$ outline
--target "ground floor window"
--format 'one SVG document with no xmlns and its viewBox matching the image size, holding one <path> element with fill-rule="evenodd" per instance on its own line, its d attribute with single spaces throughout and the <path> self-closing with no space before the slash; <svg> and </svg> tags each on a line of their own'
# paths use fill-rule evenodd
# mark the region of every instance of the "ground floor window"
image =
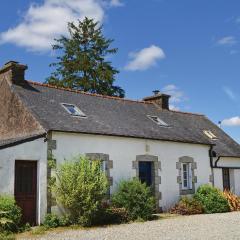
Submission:
<svg viewBox="0 0 240 240">
<path fill-rule="evenodd" d="M 113 167 L 113 161 L 109 159 L 109 155 L 108 154 L 100 153 L 87 153 L 85 154 L 90 160 L 94 161 L 95 160 L 99 160 L 101 164 L 101 170 L 104 171 L 108 179 L 110 186 L 114 185 L 113 184 L 113 179 L 110 175 L 110 171 Z"/>
<path fill-rule="evenodd" d="M 192 176 L 191 163 L 182 163 L 182 189 L 189 190 L 187 189 L 192 189 Z"/>
<path fill-rule="evenodd" d="M 197 169 L 197 164 L 192 157 L 188 156 L 182 156 L 184 157 L 180 157 L 178 162 L 176 163 L 176 167 L 178 170 L 177 182 L 179 185 L 180 196 L 181 195 L 195 194 L 195 183 L 197 183 L 197 177 L 195 174 L 195 169 Z"/>
</svg>

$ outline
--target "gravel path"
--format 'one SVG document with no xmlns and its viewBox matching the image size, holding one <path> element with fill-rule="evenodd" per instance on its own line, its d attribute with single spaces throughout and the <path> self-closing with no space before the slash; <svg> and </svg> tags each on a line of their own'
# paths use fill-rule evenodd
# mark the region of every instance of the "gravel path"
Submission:
<svg viewBox="0 0 240 240">
<path fill-rule="evenodd" d="M 70 230 L 58 232 L 51 232 L 46 235 L 36 238 L 32 238 L 30 239 L 55 240 L 124 240 L 172 240 L 209 240 L 207 239 L 216 240 L 226 240 L 240 239 L 240 212 L 233 212 L 233 213 L 187 216 L 183 216 L 141 223 L 136 223 L 105 227 L 101 227 L 88 230 Z"/>
</svg>

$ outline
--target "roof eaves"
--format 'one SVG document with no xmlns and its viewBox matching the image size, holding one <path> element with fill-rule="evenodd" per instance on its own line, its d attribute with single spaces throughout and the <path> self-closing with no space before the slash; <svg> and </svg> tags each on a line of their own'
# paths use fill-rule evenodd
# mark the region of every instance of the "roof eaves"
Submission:
<svg viewBox="0 0 240 240">
<path fill-rule="evenodd" d="M 182 143 L 197 144 L 209 146 L 214 146 L 216 145 L 208 141 L 204 142 L 189 141 L 185 140 L 168 139 L 160 138 L 153 138 L 141 136 L 122 135 L 118 134 L 108 134 L 92 132 L 74 131 L 66 131 L 55 129 L 54 130 L 53 128 L 49 130 L 54 132 L 70 133 L 83 134 L 94 135 L 111 136 L 121 137 L 130 138 L 140 139 L 153 140 L 157 141 L 172 142 Z"/>
<path fill-rule="evenodd" d="M 36 136 L 30 136 L 20 139 L 8 139 L 10 140 L 5 142 L 7 143 L 0 145 L 0 150 L 8 148 L 19 145 L 24 143 L 29 142 L 42 138 L 46 137 L 46 133 L 42 133 L 44 134 L 34 135 Z"/>
</svg>

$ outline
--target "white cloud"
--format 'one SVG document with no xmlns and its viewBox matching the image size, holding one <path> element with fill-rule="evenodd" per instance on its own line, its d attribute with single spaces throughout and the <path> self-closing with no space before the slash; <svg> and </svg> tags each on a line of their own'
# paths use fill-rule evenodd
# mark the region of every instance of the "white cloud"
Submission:
<svg viewBox="0 0 240 240">
<path fill-rule="evenodd" d="M 231 46 L 237 43 L 237 41 L 235 37 L 233 36 L 227 36 L 225 37 L 224 37 L 220 39 L 217 41 L 218 45 L 226 45 Z"/>
<path fill-rule="evenodd" d="M 171 84 L 162 88 L 162 92 L 171 96 L 170 100 L 170 104 L 169 106 L 171 110 L 179 110 L 181 109 L 177 106 L 176 105 L 186 100 L 188 100 L 187 99 L 183 91 L 181 91 L 178 87 L 173 84 Z"/>
<path fill-rule="evenodd" d="M 236 96 L 232 90 L 228 87 L 224 86 L 223 89 L 223 90 L 228 97 L 232 100 L 236 100 Z"/>
<path fill-rule="evenodd" d="M 143 49 L 137 52 L 130 53 L 129 56 L 129 57 L 133 59 L 125 66 L 126 71 L 127 70 L 133 71 L 140 70 L 146 70 L 155 65 L 157 61 L 165 58 L 165 54 L 163 50 L 159 47 L 154 45 L 150 45 L 152 46 Z"/>
<path fill-rule="evenodd" d="M 110 2 L 110 6 L 118 6 L 116 7 L 120 6 L 123 6 L 124 4 L 119 0 L 111 0 Z"/>
<path fill-rule="evenodd" d="M 172 104 L 169 104 L 169 109 L 175 111 L 180 111 L 180 108 Z"/>
<path fill-rule="evenodd" d="M 240 117 L 238 116 L 234 117 L 231 118 L 227 119 L 226 119 L 222 121 L 222 125 L 227 126 L 240 126 Z"/>
<path fill-rule="evenodd" d="M 27 11 L 21 22 L 15 27 L 9 29 L 5 32 L 0 33 L 0 43 L 12 43 L 18 46 L 27 48 L 28 50 L 37 51 L 45 51 L 51 49 L 51 44 L 53 43 L 53 39 L 58 37 L 61 35 L 67 35 L 67 22 L 74 22 L 78 19 L 82 19 L 86 16 L 94 19 L 98 21 L 102 22 L 104 17 L 104 3 L 107 3 L 103 0 L 45 0 L 43 4 L 32 4 Z M 115 4 L 118 2 L 114 0 Z M 110 6 L 109 0 L 107 1 Z"/>
</svg>

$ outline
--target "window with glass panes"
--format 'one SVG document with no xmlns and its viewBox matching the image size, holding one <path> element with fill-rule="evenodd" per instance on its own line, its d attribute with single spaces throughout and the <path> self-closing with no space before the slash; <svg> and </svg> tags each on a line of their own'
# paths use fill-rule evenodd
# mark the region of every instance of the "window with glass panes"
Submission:
<svg viewBox="0 0 240 240">
<path fill-rule="evenodd" d="M 182 163 L 182 189 L 192 189 L 192 178 L 191 163 Z"/>
</svg>

